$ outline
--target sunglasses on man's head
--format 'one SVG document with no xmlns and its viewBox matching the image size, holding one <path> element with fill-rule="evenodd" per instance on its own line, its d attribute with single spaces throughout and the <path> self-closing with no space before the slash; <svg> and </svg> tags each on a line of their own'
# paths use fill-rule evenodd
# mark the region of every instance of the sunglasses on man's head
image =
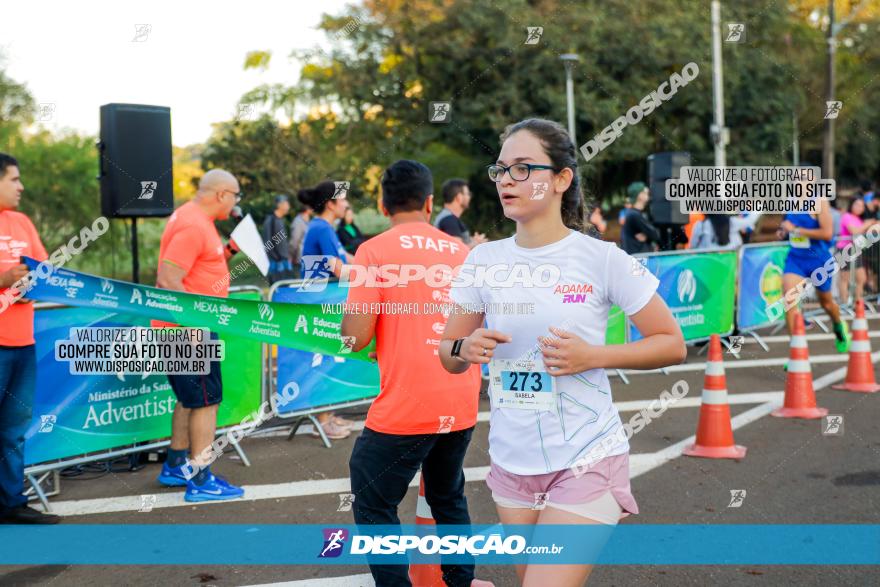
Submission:
<svg viewBox="0 0 880 587">
<path fill-rule="evenodd" d="M 235 192 L 232 190 L 227 190 L 220 190 L 221 193 L 231 193 L 233 194 L 235 199 L 235 203 L 236 203 L 240 202 L 245 195 L 244 192 L 238 191 L 240 192 Z"/>
</svg>

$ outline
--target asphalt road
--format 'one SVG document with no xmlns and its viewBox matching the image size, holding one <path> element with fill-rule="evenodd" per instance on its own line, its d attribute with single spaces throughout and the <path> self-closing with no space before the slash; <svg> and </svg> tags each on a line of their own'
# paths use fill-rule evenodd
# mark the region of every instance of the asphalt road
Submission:
<svg viewBox="0 0 880 587">
<path fill-rule="evenodd" d="M 846 419 L 843 435 L 821 435 L 820 422 L 762 417 L 735 430 L 736 443 L 748 446 L 748 454 L 741 461 L 676 458 L 634 477 L 631 484 L 642 513 L 624 520 L 622 524 L 835 524 L 880 524 L 880 394 L 857 394 L 831 390 L 828 385 L 817 390 L 818 403 Z M 91 479 L 86 475 L 62 481 L 63 494 L 53 499 L 63 512 L 82 512 L 66 516 L 64 522 L 94 524 L 169 524 L 240 523 L 351 524 L 351 512 L 338 512 L 338 490 L 324 491 L 315 483 L 301 485 L 294 496 L 289 489 L 277 497 L 195 506 L 182 502 L 182 491 L 160 487 L 154 482 L 160 466 L 153 463 L 136 472 L 114 473 Z M 368 585 L 366 567 L 290 566 L 51 566 L 0 566 L 0 585 L 210 585 L 221 586 L 284 583 L 321 586 Z M 880 585 L 878 567 L 828 566 L 598 566 L 594 571 L 589 585 L 797 585 Z M 250 486 L 347 479 L 347 464 L 356 434 L 327 449 L 307 433 L 289 440 L 283 435 L 248 438 L 242 444 L 253 466 L 245 468 L 230 451 L 216 463 L 214 469 L 236 483 Z M 780 337 L 770 344 L 769 354 L 748 339 L 738 359 L 725 353 L 728 389 L 733 402 L 749 393 L 783 391 L 785 375 L 780 365 L 735 366 L 739 361 L 786 358 L 789 344 Z M 682 441 L 696 431 L 698 406 L 672 408 L 631 439 L 633 461 Z M 629 386 L 612 377 L 614 401 L 651 400 L 681 378 L 689 382 L 689 398 L 699 398 L 704 373 L 698 369 L 680 372 L 631 374 Z M 475 479 L 465 485 L 473 523 L 497 523 L 497 516 L 485 481 Z M 479 422 L 464 467 L 488 466 L 487 423 Z M 512 567 L 478 566 L 478 576 L 501 586 L 517 585 Z M 822 331 L 811 329 L 810 356 L 837 359 L 831 338 L 812 339 Z M 129 497 L 120 510 L 101 513 L 102 503 L 84 499 Z M 401 520 L 414 521 L 416 490 L 412 488 L 400 510 Z M 815 380 L 842 368 L 845 361 L 814 363 Z M 748 494 L 741 508 L 728 508 L 732 489 L 745 489 Z M 137 511 L 143 494 L 158 496 L 157 506 L 148 512 Z M 731 404 L 733 417 L 763 402 Z M 687 364 L 700 364 L 705 359 L 692 350 Z M 880 330 L 880 320 L 871 318 L 869 327 Z M 351 577 L 337 582 L 323 580 L 330 577 Z M 880 349 L 877 338 L 872 338 L 874 350 Z M 485 398 L 480 411 L 489 410 Z M 363 419 L 354 409 L 349 415 Z"/>
</svg>

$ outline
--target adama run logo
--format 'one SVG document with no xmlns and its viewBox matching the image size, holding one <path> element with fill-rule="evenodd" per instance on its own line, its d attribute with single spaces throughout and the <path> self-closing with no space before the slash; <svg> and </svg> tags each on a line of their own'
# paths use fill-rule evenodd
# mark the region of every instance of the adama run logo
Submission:
<svg viewBox="0 0 880 587">
<path fill-rule="evenodd" d="M 339 528 L 333 529 L 322 529 L 324 535 L 323 548 L 318 557 L 321 558 L 333 558 L 338 557 L 343 553 L 345 541 L 348 539 L 348 530 Z"/>
<path fill-rule="evenodd" d="M 587 299 L 587 294 L 593 294 L 593 288 L 591 284 L 560 284 L 555 287 L 554 292 L 555 295 L 562 295 L 562 303 L 586 303 Z"/>
</svg>

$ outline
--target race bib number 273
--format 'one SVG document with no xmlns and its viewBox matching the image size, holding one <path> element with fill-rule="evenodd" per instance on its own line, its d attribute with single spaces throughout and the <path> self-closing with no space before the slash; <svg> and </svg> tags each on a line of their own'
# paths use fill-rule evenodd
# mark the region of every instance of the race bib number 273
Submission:
<svg viewBox="0 0 880 587">
<path fill-rule="evenodd" d="M 500 407 L 542 411 L 554 409 L 555 405 L 554 395 L 555 387 L 555 379 L 545 370 L 542 362 L 524 360 L 494 359 L 489 363 L 490 375 L 490 391 L 492 395 L 493 402 Z"/>
</svg>

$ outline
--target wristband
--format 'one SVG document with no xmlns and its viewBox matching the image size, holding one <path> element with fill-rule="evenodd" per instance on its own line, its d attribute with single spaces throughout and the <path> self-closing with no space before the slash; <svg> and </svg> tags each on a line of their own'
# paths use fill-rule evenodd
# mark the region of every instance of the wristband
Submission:
<svg viewBox="0 0 880 587">
<path fill-rule="evenodd" d="M 225 245 L 226 250 L 230 252 L 233 256 L 234 255 L 241 251 L 232 247 L 231 242 L 227 242 L 226 247 Z"/>
<path fill-rule="evenodd" d="M 461 347 L 465 338 L 459 338 L 453 342 L 453 344 L 451 352 L 451 356 L 463 362 L 469 362 L 460 356 Z"/>
</svg>

